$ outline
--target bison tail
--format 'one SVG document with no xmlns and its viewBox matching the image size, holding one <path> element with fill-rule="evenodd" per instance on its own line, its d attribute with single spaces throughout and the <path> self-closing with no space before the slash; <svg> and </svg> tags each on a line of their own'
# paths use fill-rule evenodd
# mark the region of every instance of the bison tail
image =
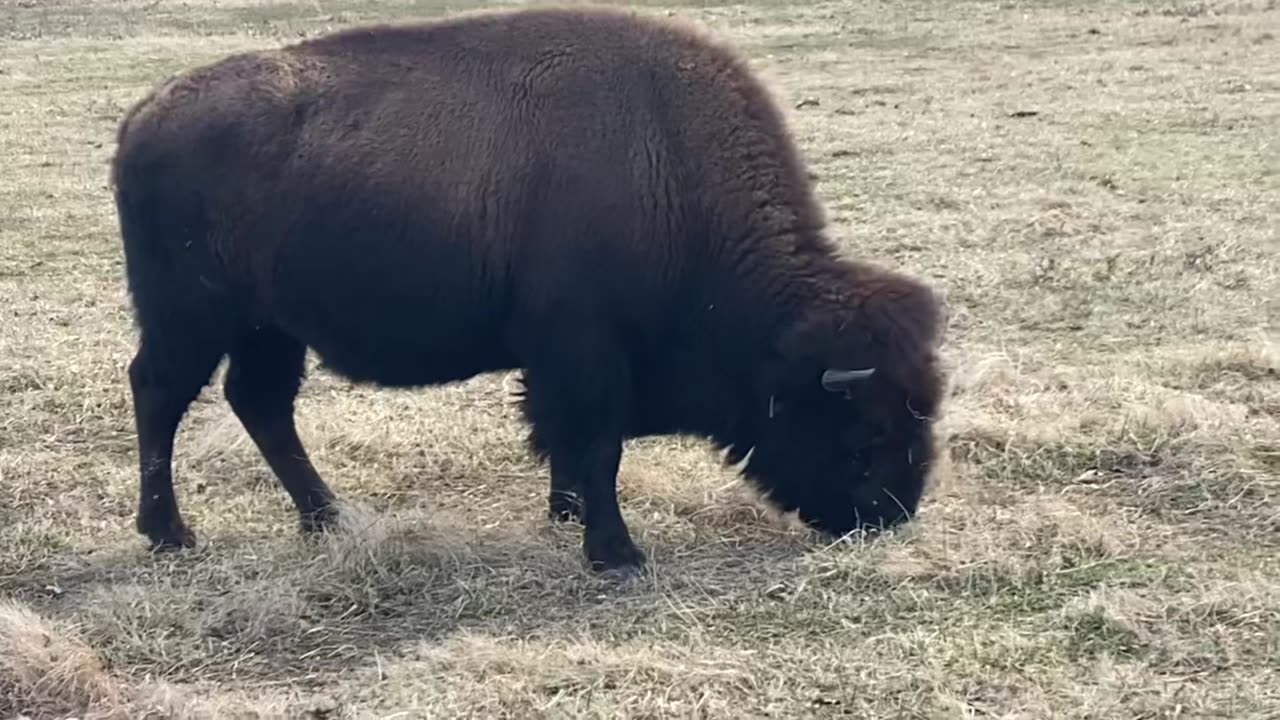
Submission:
<svg viewBox="0 0 1280 720">
<path fill-rule="evenodd" d="M 179 331 L 196 315 L 203 319 L 228 314 L 230 308 L 226 294 L 224 276 L 209 244 L 210 226 L 199 188 L 191 183 L 181 165 L 149 137 L 127 137 L 115 160 L 115 204 L 125 262 L 127 284 L 138 323 L 145 333 L 149 327 L 163 327 Z"/>
</svg>

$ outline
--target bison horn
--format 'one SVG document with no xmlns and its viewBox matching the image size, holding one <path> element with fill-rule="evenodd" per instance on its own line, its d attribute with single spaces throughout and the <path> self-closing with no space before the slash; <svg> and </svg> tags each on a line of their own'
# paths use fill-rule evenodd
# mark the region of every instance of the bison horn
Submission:
<svg viewBox="0 0 1280 720">
<path fill-rule="evenodd" d="M 829 392 L 842 392 L 848 390 L 855 382 L 869 378 L 876 372 L 875 368 L 853 370 L 843 370 L 829 369 L 824 372 L 821 379 L 822 387 Z"/>
</svg>

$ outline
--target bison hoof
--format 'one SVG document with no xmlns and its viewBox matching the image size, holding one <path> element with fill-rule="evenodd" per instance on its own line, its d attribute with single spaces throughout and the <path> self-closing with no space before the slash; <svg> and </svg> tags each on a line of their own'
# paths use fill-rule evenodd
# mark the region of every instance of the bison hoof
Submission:
<svg viewBox="0 0 1280 720">
<path fill-rule="evenodd" d="M 329 505 L 315 511 L 300 513 L 300 527 L 303 534 L 308 536 L 336 530 L 338 525 L 338 512 L 336 507 Z"/>
<path fill-rule="evenodd" d="M 625 579 L 637 577 L 642 574 L 646 561 L 644 553 L 625 535 L 613 535 L 594 541 L 589 537 L 586 542 L 586 553 L 592 570 L 612 579 Z"/>
<path fill-rule="evenodd" d="M 552 521 L 560 523 L 567 522 L 581 522 L 583 507 L 581 497 L 574 493 L 563 491 L 553 491 L 549 498 L 549 516 Z"/>
<path fill-rule="evenodd" d="M 147 532 L 147 536 L 150 542 L 150 551 L 155 552 L 167 552 L 194 548 L 197 543 L 195 533 L 179 522 L 174 526 L 163 530 Z"/>
</svg>

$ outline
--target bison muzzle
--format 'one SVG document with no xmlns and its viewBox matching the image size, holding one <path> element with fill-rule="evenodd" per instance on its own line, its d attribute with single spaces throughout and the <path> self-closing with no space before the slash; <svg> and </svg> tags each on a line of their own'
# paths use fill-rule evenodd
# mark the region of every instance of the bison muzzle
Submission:
<svg viewBox="0 0 1280 720">
<path fill-rule="evenodd" d="M 915 514 L 934 456 L 932 429 L 943 382 L 936 358 L 942 311 L 932 291 L 915 279 L 838 257 L 801 161 L 773 99 L 740 57 L 724 45 L 681 23 L 607 9 L 535 9 L 473 15 L 426 23 L 353 29 L 270 51 L 238 54 L 169 79 L 134 107 L 121 123 L 112 177 L 139 343 L 130 368 L 141 475 L 137 528 L 157 547 L 191 547 L 195 539 L 178 512 L 171 472 L 175 428 L 223 358 L 229 358 L 224 397 L 299 510 L 305 531 L 321 529 L 335 521 L 334 495 L 315 470 L 295 430 L 294 409 L 308 347 L 332 370 L 356 382 L 406 388 L 461 381 L 483 373 L 520 368 L 531 449 L 550 466 L 549 512 L 583 521 L 585 553 L 594 569 L 637 573 L 646 559 L 630 538 L 616 499 L 616 476 L 625 438 L 687 433 L 708 438 L 777 507 L 832 535 L 894 526 Z"/>
</svg>

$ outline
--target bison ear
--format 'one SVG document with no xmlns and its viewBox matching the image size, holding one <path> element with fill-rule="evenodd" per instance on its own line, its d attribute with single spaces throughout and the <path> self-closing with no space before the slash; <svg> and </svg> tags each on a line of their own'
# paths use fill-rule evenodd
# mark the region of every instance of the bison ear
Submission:
<svg viewBox="0 0 1280 720">
<path fill-rule="evenodd" d="M 848 392 L 855 384 L 872 376 L 877 371 L 873 368 L 849 370 L 835 369 L 828 369 L 823 372 L 821 379 L 821 383 L 824 390 L 834 393 Z"/>
</svg>

